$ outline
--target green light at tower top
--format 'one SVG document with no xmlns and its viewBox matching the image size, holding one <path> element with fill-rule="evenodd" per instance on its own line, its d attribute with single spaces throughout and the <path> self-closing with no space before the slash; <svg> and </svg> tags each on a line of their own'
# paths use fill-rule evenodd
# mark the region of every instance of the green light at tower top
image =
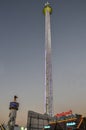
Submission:
<svg viewBox="0 0 86 130">
<path fill-rule="evenodd" d="M 44 15 L 45 15 L 47 11 L 51 14 L 52 13 L 52 9 L 49 3 L 48 2 L 45 4 L 45 8 L 44 6 L 43 11 Z"/>
</svg>

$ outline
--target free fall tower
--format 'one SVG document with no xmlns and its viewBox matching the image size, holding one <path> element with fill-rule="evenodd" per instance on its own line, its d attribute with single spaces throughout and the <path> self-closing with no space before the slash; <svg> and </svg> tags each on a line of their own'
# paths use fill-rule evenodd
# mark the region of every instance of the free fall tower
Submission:
<svg viewBox="0 0 86 130">
<path fill-rule="evenodd" d="M 44 112 L 47 114 L 52 117 L 53 115 L 53 90 L 52 75 L 52 68 L 51 53 L 51 31 L 50 20 L 50 16 L 52 13 L 52 9 L 49 3 L 47 2 L 44 7 L 43 10 L 43 12 L 45 16 L 45 92 L 44 107 Z"/>
</svg>

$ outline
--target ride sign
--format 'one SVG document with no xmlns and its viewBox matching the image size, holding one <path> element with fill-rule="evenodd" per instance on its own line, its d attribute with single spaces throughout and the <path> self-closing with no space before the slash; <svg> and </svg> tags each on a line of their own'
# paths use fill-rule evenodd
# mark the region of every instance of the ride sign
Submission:
<svg viewBox="0 0 86 130">
<path fill-rule="evenodd" d="M 70 115 L 72 114 L 72 110 L 68 110 L 70 111 L 59 113 L 58 113 L 54 116 L 59 117 Z"/>
</svg>

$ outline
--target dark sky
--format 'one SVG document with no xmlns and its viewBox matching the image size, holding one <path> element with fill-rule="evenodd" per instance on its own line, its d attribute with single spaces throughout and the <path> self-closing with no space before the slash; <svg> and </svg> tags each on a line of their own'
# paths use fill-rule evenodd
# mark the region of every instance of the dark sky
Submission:
<svg viewBox="0 0 86 130">
<path fill-rule="evenodd" d="M 42 113 L 44 112 L 44 104 L 43 106 L 44 98 L 44 67 L 45 61 L 44 57 L 45 35 L 44 37 L 45 29 L 44 16 L 42 12 L 44 5 L 47 1 L 45 0 L 9 0 L 5 1 L 1 0 L 0 3 L 0 100 L 0 122 L 6 122 L 7 124 L 9 112 L 9 102 L 12 101 L 13 97 L 15 94 L 19 97 L 18 100 L 20 103 L 20 107 L 18 112 L 17 123 L 21 125 L 22 124 L 26 124 L 27 120 L 27 114 L 28 110 L 31 110 Z M 86 106 L 85 97 L 86 99 L 86 39 L 86 0 L 48 0 L 53 9 L 53 12 L 51 16 L 52 43 L 52 65 L 53 85 L 54 107 L 54 114 L 64 111 L 69 111 L 67 110 L 72 109 L 74 113 L 80 113 L 84 115 L 86 114 L 85 110 Z"/>
</svg>

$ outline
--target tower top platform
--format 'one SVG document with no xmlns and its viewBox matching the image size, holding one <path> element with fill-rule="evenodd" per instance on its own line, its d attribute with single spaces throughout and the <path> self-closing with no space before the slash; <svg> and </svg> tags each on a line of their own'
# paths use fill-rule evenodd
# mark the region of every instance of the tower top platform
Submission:
<svg viewBox="0 0 86 130">
<path fill-rule="evenodd" d="M 45 3 L 45 5 L 43 9 L 43 11 L 44 15 L 45 15 L 47 11 L 51 14 L 52 13 L 52 9 L 49 3 L 47 3 L 49 2 Z"/>
</svg>

